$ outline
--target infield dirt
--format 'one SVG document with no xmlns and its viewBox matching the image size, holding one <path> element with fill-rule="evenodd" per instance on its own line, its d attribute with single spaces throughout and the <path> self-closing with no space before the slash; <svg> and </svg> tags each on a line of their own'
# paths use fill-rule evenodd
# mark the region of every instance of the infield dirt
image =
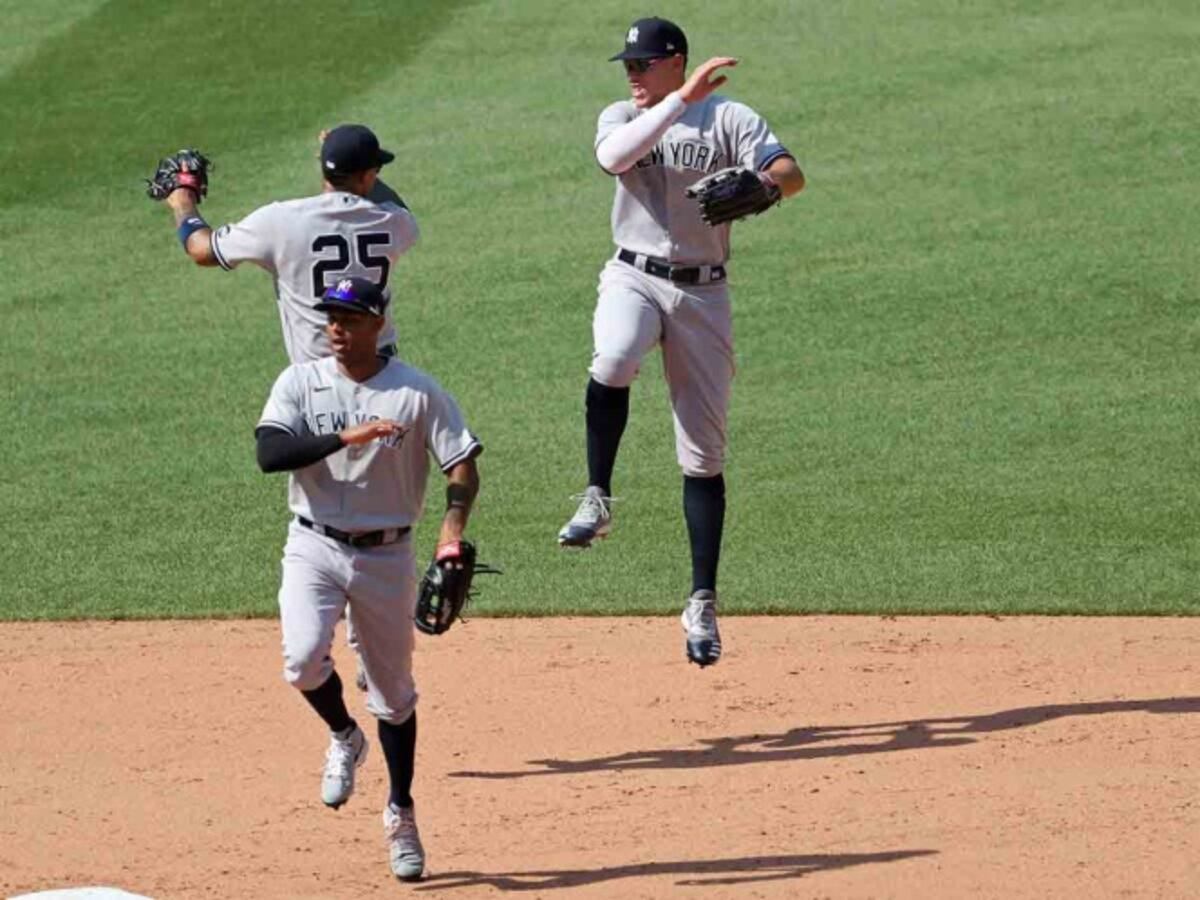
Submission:
<svg viewBox="0 0 1200 900">
<path fill-rule="evenodd" d="M 391 879 L 380 831 L 385 769 L 376 743 L 352 801 L 336 813 L 321 806 L 317 792 L 327 734 L 298 694 L 281 681 L 277 622 L 269 621 L 7 624 L 0 627 L 5 723 L 0 735 L 0 887 L 5 893 L 105 883 L 156 898 L 347 898 L 396 896 L 665 897 L 1195 897 L 1200 887 L 1200 619 L 724 617 L 725 659 L 704 672 L 684 662 L 682 634 L 676 619 L 474 620 L 437 639 L 419 637 L 416 670 L 421 692 L 416 805 L 429 860 L 426 881 L 406 886 Z M 343 672 L 353 672 L 340 632 L 335 652 Z M 367 723 L 361 698 L 349 689 L 351 711 Z"/>
</svg>

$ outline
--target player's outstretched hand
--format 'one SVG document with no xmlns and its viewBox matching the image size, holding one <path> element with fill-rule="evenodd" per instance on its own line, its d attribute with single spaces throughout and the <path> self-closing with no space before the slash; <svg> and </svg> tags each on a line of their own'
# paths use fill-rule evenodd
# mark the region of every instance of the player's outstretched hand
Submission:
<svg viewBox="0 0 1200 900">
<path fill-rule="evenodd" d="M 339 435 L 345 445 L 362 445 L 376 439 L 402 435 L 407 429 L 407 427 L 391 419 L 377 419 L 353 427 L 340 432 Z"/>
<path fill-rule="evenodd" d="M 709 80 L 713 73 L 722 68 L 737 66 L 738 60 L 734 57 L 713 57 L 695 68 L 678 92 L 682 99 L 688 103 L 695 103 L 703 100 L 719 87 L 726 82 L 727 78 L 724 74 Z"/>
</svg>

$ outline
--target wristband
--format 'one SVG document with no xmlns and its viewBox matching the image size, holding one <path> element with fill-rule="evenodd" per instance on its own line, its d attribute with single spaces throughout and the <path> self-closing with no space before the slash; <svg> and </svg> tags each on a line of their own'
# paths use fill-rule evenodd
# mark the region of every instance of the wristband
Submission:
<svg viewBox="0 0 1200 900">
<path fill-rule="evenodd" d="M 186 252 L 188 240 L 192 234 L 200 230 L 211 228 L 200 215 L 192 215 L 185 219 L 178 227 L 177 232 L 181 244 Z"/>
</svg>

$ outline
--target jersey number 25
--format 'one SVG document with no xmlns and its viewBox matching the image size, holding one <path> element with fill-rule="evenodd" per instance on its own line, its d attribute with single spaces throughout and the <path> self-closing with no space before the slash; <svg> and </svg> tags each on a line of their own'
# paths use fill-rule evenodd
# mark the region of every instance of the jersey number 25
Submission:
<svg viewBox="0 0 1200 900">
<path fill-rule="evenodd" d="M 311 248 L 315 254 L 325 254 L 332 249 L 333 256 L 324 255 L 313 264 L 312 271 L 313 296 L 318 299 L 322 296 L 327 286 L 326 273 L 340 273 L 348 269 L 351 263 L 351 246 L 346 237 L 340 234 L 327 234 L 316 237 Z M 386 287 L 391 264 L 386 255 L 372 254 L 372 248 L 390 243 L 390 235 L 385 232 L 362 232 L 355 235 L 355 246 L 357 261 L 362 268 L 379 270 L 378 277 L 374 279 L 378 287 Z"/>
</svg>

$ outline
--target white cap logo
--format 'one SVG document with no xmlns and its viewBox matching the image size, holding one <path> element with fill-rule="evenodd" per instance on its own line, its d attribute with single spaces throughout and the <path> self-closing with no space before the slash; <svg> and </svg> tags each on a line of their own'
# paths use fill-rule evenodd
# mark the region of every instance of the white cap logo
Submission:
<svg viewBox="0 0 1200 900">
<path fill-rule="evenodd" d="M 638 41 L 639 35 L 639 31 L 637 26 L 633 26 L 628 30 L 626 41 L 630 44 L 634 44 Z"/>
<path fill-rule="evenodd" d="M 347 279 L 344 279 L 338 282 L 336 290 L 340 293 L 351 293 L 353 285 L 351 280 Z"/>
<path fill-rule="evenodd" d="M 335 163 L 328 159 L 325 163 L 326 168 L 332 170 L 336 168 Z"/>
</svg>

